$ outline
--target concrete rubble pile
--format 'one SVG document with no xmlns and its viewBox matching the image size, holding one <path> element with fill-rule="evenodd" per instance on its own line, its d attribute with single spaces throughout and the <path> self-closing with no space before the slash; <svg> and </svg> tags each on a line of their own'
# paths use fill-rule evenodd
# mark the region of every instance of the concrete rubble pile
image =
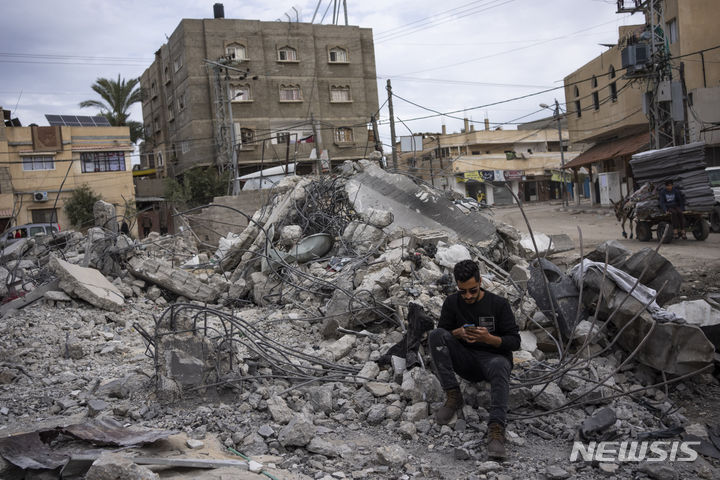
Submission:
<svg viewBox="0 0 720 480">
<path fill-rule="evenodd" d="M 287 177 L 282 183 L 283 192 L 254 214 L 244 231 L 225 242 L 221 252 L 200 251 L 188 230 L 177 236 L 152 235 L 140 242 L 100 227 L 87 233 L 63 232 L 64 243 L 48 248 L 48 239 L 32 239 L 7 262 L 31 261 L 33 265 L 5 264 L 4 268 L 39 290 L 55 282 L 42 301 L 5 310 L 0 325 L 0 358 L 11 359 L 0 363 L 0 430 L 49 417 L 114 418 L 121 423 L 182 432 L 186 457 L 210 442 L 252 457 L 246 468 L 305 479 L 513 478 L 533 472 L 540 478 L 607 478 L 609 468 L 630 477 L 642 473 L 639 464 L 560 464 L 550 456 L 528 454 L 531 444 L 553 441 L 564 454 L 572 439 L 627 437 L 678 427 L 709 437 L 704 426 L 690 424 L 665 391 L 663 382 L 712 364 L 713 354 L 696 345 L 704 338 L 717 338 L 717 315 L 711 304 L 676 307 L 686 322 L 656 322 L 643 306 L 600 275 L 585 274 L 582 295 L 575 297 L 566 281 L 561 289 L 539 288 L 538 265 L 550 273 L 551 266 L 535 261 L 514 228 L 496 223 L 471 203 L 386 172 L 370 162 L 344 163 L 338 175 L 323 177 Z M 412 344 L 407 317 L 421 314 L 436 322 L 446 294 L 456 291 L 451 266 L 468 257 L 480 263 L 485 288 L 509 299 L 521 331 L 522 349 L 514 354 L 508 439 L 512 448 L 525 453 L 502 464 L 485 461 L 483 450 L 490 401 L 488 384 L 461 383 L 466 405 L 450 425 L 438 426 L 430 414 L 445 400 L 423 340 L 412 352 L 396 347 Z M 617 267 L 639 277 L 646 262 L 657 262 L 657 275 L 644 275 L 647 285 L 665 286 L 656 299 L 661 306 L 676 296 L 680 281 L 672 266 L 646 253 L 641 259 L 605 245 L 588 258 L 610 257 Z M 153 478 L 127 457 L 96 459 L 92 472 L 117 471 Z M 705 370 L 680 385 L 685 395 L 717 381 Z M 688 476 L 712 475 L 712 466 L 706 462 L 689 466 Z M 19 468 L 0 459 L 0 477 Z M 528 293 L 542 290 L 564 293 L 551 299 Z M 694 322 L 694 311 L 704 311 L 714 320 Z M 556 267 L 547 282 L 570 277 Z M 546 242 L 562 251 L 564 238 Z M 658 338 L 643 339 L 649 328 Z"/>
</svg>

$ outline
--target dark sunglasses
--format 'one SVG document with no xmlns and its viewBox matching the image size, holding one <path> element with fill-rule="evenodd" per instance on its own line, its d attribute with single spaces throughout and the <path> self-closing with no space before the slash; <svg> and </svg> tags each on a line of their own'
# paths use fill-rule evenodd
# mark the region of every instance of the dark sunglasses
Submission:
<svg viewBox="0 0 720 480">
<path fill-rule="evenodd" d="M 465 295 L 469 293 L 469 294 L 474 295 L 478 293 L 480 287 L 472 287 L 474 288 L 466 289 L 458 289 L 458 293 L 461 295 Z"/>
</svg>

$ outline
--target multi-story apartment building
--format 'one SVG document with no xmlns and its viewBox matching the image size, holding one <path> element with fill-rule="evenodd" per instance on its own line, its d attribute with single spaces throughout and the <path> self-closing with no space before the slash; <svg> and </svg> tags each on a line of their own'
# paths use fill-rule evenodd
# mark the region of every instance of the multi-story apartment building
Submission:
<svg viewBox="0 0 720 480">
<path fill-rule="evenodd" d="M 475 130 L 467 119 L 464 130 L 458 133 L 425 134 L 423 138 L 421 151 L 403 154 L 400 168 L 440 188 L 454 190 L 462 194 L 490 204 L 510 204 L 514 202 L 512 195 L 504 185 L 508 184 L 521 201 L 544 201 L 562 198 L 562 186 L 560 142 L 556 121 L 551 117 L 531 124 L 519 126 L 517 130 L 490 129 L 487 120 L 484 130 Z M 573 160 L 578 153 L 564 150 L 565 162 Z M 568 139 L 567 129 L 563 127 L 562 132 L 564 148 Z M 567 183 L 568 198 L 573 196 L 571 183 Z"/>
<path fill-rule="evenodd" d="M 634 45 L 650 43 L 649 27 L 650 19 L 644 18 L 645 24 L 620 27 L 618 43 L 565 78 L 565 91 L 570 142 L 593 145 L 567 166 L 576 171 L 584 166 L 594 178 L 595 199 L 606 204 L 635 189 L 629 162 L 633 153 L 657 146 L 652 144 L 647 112 L 653 101 L 647 93 L 649 80 L 644 67 L 636 57 L 633 67 L 628 68 L 628 52 L 623 66 L 623 51 Z M 720 20 L 720 11 L 715 0 L 654 0 L 663 13 L 657 32 L 663 40 L 659 46 L 667 51 L 672 78 L 659 98 L 667 100 L 666 107 L 673 112 L 676 134 L 681 141 L 704 141 L 709 147 L 710 163 L 720 164 L 720 132 L 713 126 L 720 121 L 720 49 L 716 48 L 720 43 L 720 31 L 716 28 Z M 648 0 L 641 2 L 622 2 L 628 5 L 648 5 Z M 684 77 L 684 95 L 681 69 Z"/>
<path fill-rule="evenodd" d="M 130 155 L 133 150 L 128 127 L 90 126 L 39 126 L 23 127 L 3 120 L 0 124 L 0 155 L 3 159 L 0 171 L 0 218 L 0 231 L 14 224 L 57 222 L 63 228 L 69 228 L 70 224 L 64 210 L 65 203 L 75 189 L 85 184 L 106 201 L 115 205 L 119 224 L 127 207 L 133 207 L 134 193 Z M 128 219 L 128 224 L 133 224 L 132 219 Z"/>
<path fill-rule="evenodd" d="M 365 157 L 374 147 L 368 140 L 368 127 L 372 115 L 378 112 L 378 99 L 372 31 L 364 27 L 229 19 L 216 14 L 214 19 L 183 19 L 164 45 L 157 50 L 154 63 L 141 76 L 141 85 L 145 94 L 142 106 L 146 140 L 142 162 L 143 168 L 156 168 L 161 176 L 177 176 L 195 166 L 211 166 L 226 167 L 232 163 L 232 142 L 234 138 L 240 175 L 289 161 L 299 161 L 298 171 L 311 168 L 314 163 L 309 161 L 313 147 L 325 151 L 333 163 Z"/>
</svg>

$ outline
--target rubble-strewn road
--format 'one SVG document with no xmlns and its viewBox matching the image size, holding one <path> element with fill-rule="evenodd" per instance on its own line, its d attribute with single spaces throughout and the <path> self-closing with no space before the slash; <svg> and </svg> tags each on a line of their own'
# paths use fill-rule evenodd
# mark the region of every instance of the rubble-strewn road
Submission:
<svg viewBox="0 0 720 480">
<path fill-rule="evenodd" d="M 605 208 L 577 208 L 573 206 L 564 211 L 559 203 L 525 204 L 524 209 L 534 231 L 548 234 L 567 234 L 573 239 L 576 248 L 573 253 L 579 253 L 579 243 L 578 226 L 582 231 L 584 249 L 588 251 L 604 241 L 614 239 L 633 252 L 646 247 L 656 248 L 656 242 L 641 242 L 637 240 L 623 239 L 621 227 L 611 209 Z M 696 241 L 689 232 L 687 240 L 674 240 L 671 244 L 662 245 L 659 252 L 671 261 L 675 267 L 683 273 L 699 269 L 720 271 L 720 234 L 712 234 L 704 241 Z M 493 208 L 494 219 L 512 225 L 522 232 L 527 232 L 527 227 L 520 211 L 516 206 Z"/>
</svg>

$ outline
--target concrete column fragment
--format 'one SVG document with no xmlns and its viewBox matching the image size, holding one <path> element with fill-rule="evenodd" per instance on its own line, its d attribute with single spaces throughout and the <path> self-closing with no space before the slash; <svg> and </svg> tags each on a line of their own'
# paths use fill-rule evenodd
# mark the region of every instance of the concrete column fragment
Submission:
<svg viewBox="0 0 720 480">
<path fill-rule="evenodd" d="M 173 268 L 171 264 L 157 259 L 151 259 L 135 257 L 128 262 L 128 269 L 133 275 L 142 279 L 160 286 L 172 292 L 190 299 L 204 302 L 213 303 L 219 294 L 217 288 L 202 282 L 191 273 L 181 269 Z"/>
<path fill-rule="evenodd" d="M 98 271 L 94 269 L 71 264 L 53 256 L 50 260 L 50 267 L 60 280 L 59 287 L 72 297 L 79 298 L 99 308 L 111 311 L 120 311 L 125 302 L 122 294 L 118 288 L 109 281 Z"/>
</svg>

